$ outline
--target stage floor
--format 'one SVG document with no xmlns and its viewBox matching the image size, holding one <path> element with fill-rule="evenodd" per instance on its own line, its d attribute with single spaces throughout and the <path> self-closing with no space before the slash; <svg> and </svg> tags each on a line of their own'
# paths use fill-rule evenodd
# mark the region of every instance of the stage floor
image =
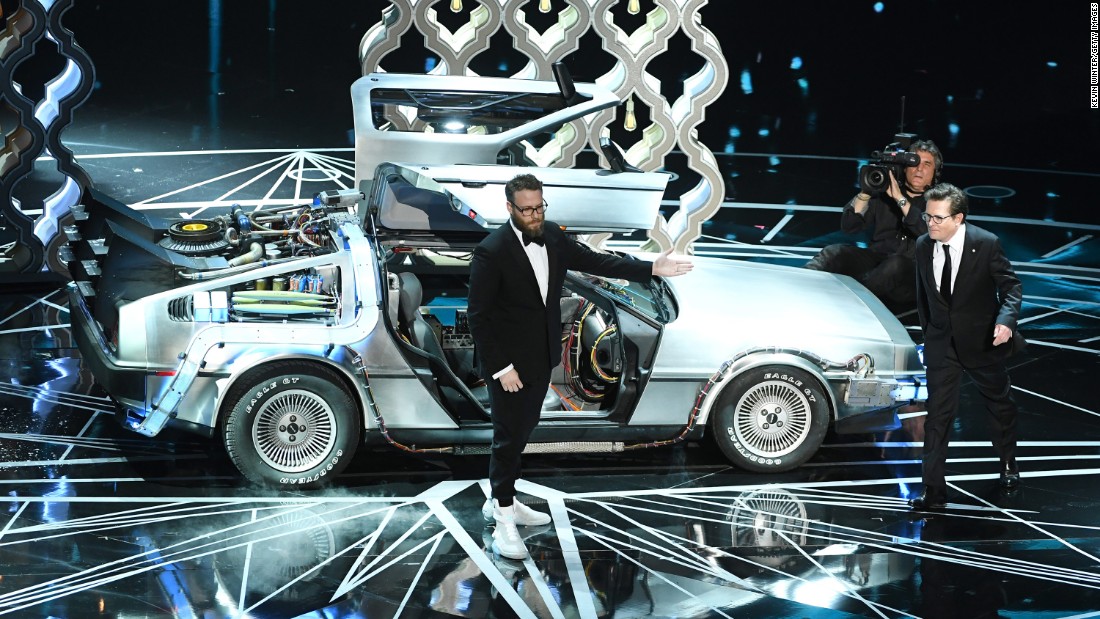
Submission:
<svg viewBox="0 0 1100 619">
<path fill-rule="evenodd" d="M 218 443 L 168 431 L 151 440 L 121 429 L 100 389 L 92 383 L 71 340 L 64 291 L 51 285 L 6 287 L 0 301 L 0 488 L 9 497 L 0 537 L 0 612 L 16 616 L 103 617 L 513 617 L 1100 617 L 1100 584 L 1100 423 L 1093 382 L 1100 376 L 1100 293 L 1095 227 L 1026 217 L 1022 212 L 973 217 L 1002 236 L 1026 286 L 1022 330 L 1031 346 L 1011 367 L 1020 415 L 1022 487 L 1009 496 L 999 491 L 980 398 L 967 384 L 949 455 L 950 511 L 922 518 L 909 512 L 904 499 L 918 483 L 922 416 L 907 417 L 898 431 L 861 435 L 831 436 L 814 461 L 792 473 L 764 477 L 733 468 L 707 443 L 621 456 L 527 456 L 521 497 L 555 516 L 551 526 L 525 532 L 533 556 L 524 562 L 494 559 L 480 509 L 486 494 L 487 457 L 414 457 L 384 448 L 364 451 L 328 491 L 275 493 L 241 483 Z M 140 153 L 118 157 L 82 155 L 81 163 L 106 189 L 143 208 L 194 211 L 214 198 L 223 203 L 271 192 L 276 199 L 299 200 L 350 171 L 347 150 L 309 151 Z M 701 253 L 798 265 L 834 235 L 838 205 L 789 204 L 761 189 L 759 202 L 727 204 L 698 246 Z M 225 189 L 255 176 L 258 162 L 274 172 L 229 195 Z M 851 162 L 817 162 L 841 176 Z M 307 187 L 278 175 L 294 168 Z"/>
</svg>

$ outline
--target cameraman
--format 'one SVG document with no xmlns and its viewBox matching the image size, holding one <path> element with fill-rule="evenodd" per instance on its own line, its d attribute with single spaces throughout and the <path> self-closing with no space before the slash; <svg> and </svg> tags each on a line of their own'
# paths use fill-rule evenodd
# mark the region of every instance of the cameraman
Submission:
<svg viewBox="0 0 1100 619">
<path fill-rule="evenodd" d="M 938 182 L 942 168 L 942 153 L 931 140 L 920 140 L 912 143 L 907 150 L 919 156 L 919 165 L 904 167 L 904 181 L 901 187 L 892 167 L 889 176 L 890 183 L 886 193 L 872 194 L 866 186 L 844 208 L 841 219 L 841 230 L 848 234 L 858 234 L 869 228 L 873 229 L 870 247 L 864 248 L 846 244 L 834 244 L 825 247 L 804 267 L 851 276 L 859 281 L 895 312 L 915 309 L 915 289 L 914 240 L 928 230 L 921 217 L 925 207 L 924 192 Z"/>
</svg>

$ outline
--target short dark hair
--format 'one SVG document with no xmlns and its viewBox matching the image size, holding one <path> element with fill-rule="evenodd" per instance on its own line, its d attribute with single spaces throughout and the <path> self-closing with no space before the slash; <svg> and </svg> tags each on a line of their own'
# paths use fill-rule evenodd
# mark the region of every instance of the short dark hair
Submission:
<svg viewBox="0 0 1100 619">
<path fill-rule="evenodd" d="M 952 216 L 960 213 L 964 215 L 964 221 L 968 211 L 968 200 L 966 195 L 961 189 L 954 185 L 949 183 L 941 183 L 929 189 L 924 195 L 926 203 L 934 200 L 939 201 L 944 200 L 948 201 Z"/>
<path fill-rule="evenodd" d="M 934 176 L 931 184 L 934 185 L 940 182 L 943 163 L 943 157 L 940 150 L 932 140 L 919 140 L 910 144 L 909 152 L 916 153 L 920 151 L 928 152 L 933 157 L 934 163 Z"/>
<path fill-rule="evenodd" d="M 543 190 L 543 183 L 536 177 L 533 174 L 525 173 L 514 176 L 505 186 L 506 199 L 510 204 L 515 204 L 515 193 L 522 190 L 539 191 Z"/>
</svg>

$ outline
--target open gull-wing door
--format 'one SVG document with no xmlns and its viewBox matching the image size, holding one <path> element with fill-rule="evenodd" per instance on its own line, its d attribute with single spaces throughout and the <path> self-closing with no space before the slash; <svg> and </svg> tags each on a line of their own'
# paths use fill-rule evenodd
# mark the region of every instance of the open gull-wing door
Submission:
<svg viewBox="0 0 1100 619">
<path fill-rule="evenodd" d="M 359 78 L 351 88 L 355 130 L 356 186 L 373 179 L 377 166 L 386 161 L 406 161 L 430 164 L 452 163 L 495 164 L 499 153 L 522 140 L 541 133 L 555 131 L 569 121 L 618 105 L 620 101 L 609 89 L 593 83 L 574 83 L 562 65 L 555 66 L 555 81 L 481 77 L 376 73 Z"/>
<path fill-rule="evenodd" d="M 534 173 L 544 184 L 543 196 L 549 206 L 545 218 L 562 226 L 571 233 L 626 232 L 649 228 L 657 216 L 668 176 L 660 173 L 614 173 L 603 170 L 588 170 L 487 165 L 433 165 L 389 163 L 379 166 L 370 200 L 377 232 L 381 235 L 441 237 L 481 236 L 488 230 L 506 223 L 508 219 L 504 186 L 515 174 Z"/>
</svg>

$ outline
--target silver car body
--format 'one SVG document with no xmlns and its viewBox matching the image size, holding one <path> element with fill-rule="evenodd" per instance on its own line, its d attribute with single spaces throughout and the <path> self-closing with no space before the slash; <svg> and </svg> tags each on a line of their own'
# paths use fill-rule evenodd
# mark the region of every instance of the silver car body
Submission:
<svg viewBox="0 0 1100 619">
<path fill-rule="evenodd" d="M 265 367 L 324 366 L 326 376 L 355 402 L 354 425 L 318 395 L 322 422 L 363 430 L 354 442 L 414 443 L 457 453 L 483 453 L 492 439 L 488 410 L 480 410 L 474 388 L 400 331 L 401 272 L 454 278 L 460 288 L 470 249 L 485 232 L 508 221 L 502 185 L 518 172 L 532 172 L 543 181 L 553 220 L 575 234 L 647 229 L 658 215 L 667 175 L 495 164 L 500 151 L 530 136 L 619 102 L 609 91 L 595 84 L 576 85 L 580 100 L 534 118 L 499 131 L 466 128 L 466 133 L 379 130 L 380 118 L 422 129 L 416 106 L 372 105 L 373 93 L 456 93 L 468 103 L 471 93 L 492 93 L 495 100 L 509 101 L 519 93 L 534 93 L 544 102 L 559 92 L 555 83 L 505 79 L 379 74 L 361 78 L 354 87 L 358 189 L 325 196 L 331 204 L 294 211 L 303 241 L 322 249 L 300 256 L 279 255 L 241 264 L 237 245 L 201 252 L 167 242 L 173 230 L 189 238 L 186 222 L 152 219 L 93 191 L 76 211 L 78 224 L 70 228 L 73 327 L 87 364 L 117 403 L 123 424 L 150 437 L 170 424 L 211 436 L 225 435 L 228 411 L 247 406 L 249 388 L 262 401 L 262 384 L 252 385 Z M 667 444 L 701 436 L 730 386 L 754 369 L 788 381 L 786 368 L 792 368 L 791 384 L 821 383 L 825 404 L 806 388 L 800 401 L 838 421 L 896 408 L 923 399 L 923 370 L 917 349 L 901 324 L 874 296 L 850 278 L 803 269 L 696 257 L 694 272 L 645 291 L 571 274 L 563 300 L 563 319 L 587 306 L 603 331 L 595 343 L 584 344 L 577 326 L 577 376 L 559 367 L 531 451 L 611 451 Z M 238 463 L 249 478 L 283 484 L 319 484 L 337 459 L 321 454 L 310 465 L 280 467 L 277 456 L 259 456 L 277 471 L 266 478 Z M 473 356 L 472 341 L 460 325 L 464 299 L 457 297 L 452 307 L 421 306 L 422 315 L 454 313 L 440 333 L 447 364 Z M 258 313 L 261 285 L 281 280 L 308 287 L 316 309 L 290 302 Z M 558 396 L 580 377 L 581 353 L 590 354 L 600 393 L 579 404 Z M 765 471 L 791 463 L 793 444 L 770 457 L 739 451 Z M 238 213 L 201 225 L 233 228 Z M 268 440 L 284 436 L 271 426 Z"/>
</svg>

